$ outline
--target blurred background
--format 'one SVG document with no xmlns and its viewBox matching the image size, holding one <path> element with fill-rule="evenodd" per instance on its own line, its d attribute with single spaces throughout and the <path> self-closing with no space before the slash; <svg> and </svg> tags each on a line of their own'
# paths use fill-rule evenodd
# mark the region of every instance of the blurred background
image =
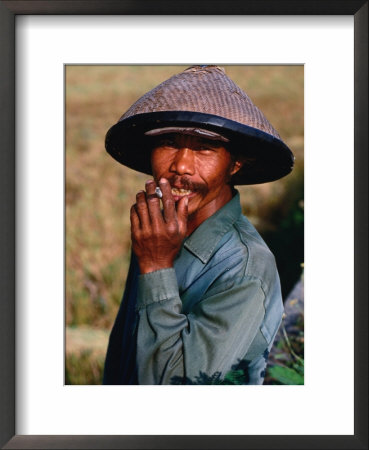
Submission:
<svg viewBox="0 0 369 450">
<path fill-rule="evenodd" d="M 135 193 L 142 188 L 148 176 L 126 168 L 115 161 L 105 152 L 104 141 L 106 132 L 139 97 L 169 77 L 189 66 L 104 66 L 65 66 L 66 138 L 66 159 L 65 190 L 66 212 L 66 294 L 65 304 L 66 334 L 65 384 L 101 384 L 105 353 L 109 336 L 122 296 L 129 263 L 130 248 L 129 208 L 135 201 Z M 223 66 L 228 76 L 246 92 L 278 131 L 282 139 L 291 149 L 296 157 L 294 170 L 290 175 L 276 182 L 239 188 L 244 213 L 256 227 L 275 255 L 281 280 L 286 315 L 272 352 L 265 382 L 269 384 L 303 384 L 303 351 L 304 345 L 303 312 L 304 210 L 304 70 L 303 66 Z"/>
</svg>

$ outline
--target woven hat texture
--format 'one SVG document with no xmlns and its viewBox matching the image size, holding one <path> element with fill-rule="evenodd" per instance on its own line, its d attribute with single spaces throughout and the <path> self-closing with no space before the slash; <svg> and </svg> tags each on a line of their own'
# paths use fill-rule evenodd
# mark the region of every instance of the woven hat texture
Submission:
<svg viewBox="0 0 369 450">
<path fill-rule="evenodd" d="M 242 90 L 225 74 L 224 69 L 217 66 L 193 66 L 165 81 L 144 95 L 130 107 L 120 120 L 124 119 L 137 114 L 162 111 L 187 111 L 208 113 L 226 118 L 266 132 L 279 139 L 279 135 L 264 115 L 252 102 L 246 93 Z"/>
<path fill-rule="evenodd" d="M 217 66 L 193 66 L 171 77 L 138 99 L 109 131 L 106 138 L 106 148 L 113 157 L 123 164 L 146 173 L 152 173 L 148 163 L 149 151 L 145 147 L 142 135 L 150 129 L 176 125 L 187 126 L 200 126 L 220 133 L 230 139 L 231 143 L 236 143 L 238 152 L 242 151 L 258 160 L 254 166 L 254 171 L 250 165 L 236 176 L 236 184 L 253 184 L 277 179 L 292 171 L 293 155 L 265 116 L 253 103 L 247 94 L 226 75 L 224 69 Z M 134 140 L 136 144 L 136 156 L 132 155 L 132 146 Z M 130 141 L 130 149 L 127 148 Z"/>
</svg>

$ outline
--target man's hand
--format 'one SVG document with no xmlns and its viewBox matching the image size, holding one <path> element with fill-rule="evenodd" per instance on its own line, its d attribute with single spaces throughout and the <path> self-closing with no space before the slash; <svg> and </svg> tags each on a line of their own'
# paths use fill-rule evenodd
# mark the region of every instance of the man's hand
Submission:
<svg viewBox="0 0 369 450">
<path fill-rule="evenodd" d="M 160 179 L 159 186 L 163 195 L 162 199 L 163 205 L 163 214 L 160 209 L 160 201 L 155 192 L 156 185 L 154 181 L 148 181 L 146 184 L 146 193 L 143 191 L 138 192 L 136 196 L 136 204 L 132 206 L 130 215 L 131 221 L 131 237 L 133 250 L 138 260 L 141 274 L 152 272 L 161 269 L 173 267 L 173 263 L 176 256 L 186 235 L 187 225 L 188 203 L 188 198 L 184 197 L 177 202 L 177 210 L 171 191 L 171 187 L 169 183 L 166 179 Z"/>
</svg>

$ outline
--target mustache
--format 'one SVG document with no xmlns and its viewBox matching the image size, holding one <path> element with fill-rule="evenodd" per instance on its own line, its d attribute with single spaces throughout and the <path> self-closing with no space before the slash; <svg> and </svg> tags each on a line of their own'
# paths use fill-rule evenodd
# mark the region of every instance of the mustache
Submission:
<svg viewBox="0 0 369 450">
<path fill-rule="evenodd" d="M 208 189 L 206 184 L 202 183 L 193 182 L 193 181 L 186 177 L 172 176 L 174 177 L 168 178 L 168 180 L 171 186 L 178 185 L 179 185 L 184 189 L 194 191 L 202 192 L 206 192 Z"/>
</svg>

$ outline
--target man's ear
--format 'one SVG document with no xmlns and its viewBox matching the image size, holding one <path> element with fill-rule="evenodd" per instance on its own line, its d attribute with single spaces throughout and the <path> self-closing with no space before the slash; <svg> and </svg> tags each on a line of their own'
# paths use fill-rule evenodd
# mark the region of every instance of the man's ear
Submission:
<svg viewBox="0 0 369 450">
<path fill-rule="evenodd" d="M 236 160 L 235 162 L 234 160 L 232 171 L 231 169 L 230 175 L 232 176 L 236 173 L 242 168 L 243 164 L 243 162 L 238 160 Z"/>
</svg>

